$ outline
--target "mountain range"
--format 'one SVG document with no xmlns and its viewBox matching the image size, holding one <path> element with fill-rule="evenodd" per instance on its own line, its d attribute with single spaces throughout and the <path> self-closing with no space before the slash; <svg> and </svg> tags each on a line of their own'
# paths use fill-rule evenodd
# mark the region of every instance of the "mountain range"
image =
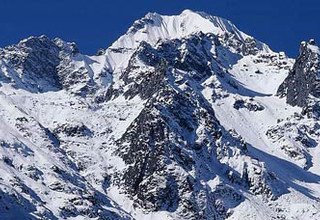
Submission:
<svg viewBox="0 0 320 220">
<path fill-rule="evenodd" d="M 0 50 L 0 219 L 126 219 L 149 220 L 179 219 L 206 220 L 235 219 L 320 219 L 320 50 L 313 39 L 301 42 L 298 58 L 290 58 L 283 52 L 275 52 L 266 44 L 244 33 L 228 20 L 201 12 L 185 10 L 180 14 L 171 16 L 150 13 L 133 23 L 129 30 L 109 47 L 98 51 L 96 55 L 91 56 L 83 54 L 76 44 L 59 38 L 51 39 L 45 36 L 33 36 Z"/>
</svg>

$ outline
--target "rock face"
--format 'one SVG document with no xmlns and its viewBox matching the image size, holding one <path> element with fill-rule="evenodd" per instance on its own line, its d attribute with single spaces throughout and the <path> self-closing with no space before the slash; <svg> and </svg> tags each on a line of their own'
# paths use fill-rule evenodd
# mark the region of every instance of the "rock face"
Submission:
<svg viewBox="0 0 320 220">
<path fill-rule="evenodd" d="M 10 46 L 0 50 L 1 63 L 5 73 L 0 76 L 4 80 L 17 88 L 21 88 L 33 92 L 40 92 L 57 91 L 63 89 L 69 90 L 70 92 L 85 96 L 89 94 L 91 89 L 94 85 L 92 69 L 85 65 L 81 65 L 82 63 L 90 62 L 90 60 L 79 53 L 79 51 L 74 43 L 65 42 L 58 38 L 52 40 L 45 36 L 38 37 L 30 37 L 27 39 L 23 40 L 16 45 Z"/>
<path fill-rule="evenodd" d="M 293 106 L 297 106 L 304 107 L 308 104 L 308 99 L 310 95 L 319 98 L 320 96 L 320 49 L 316 45 L 314 40 L 310 40 L 309 42 L 302 42 L 300 46 L 300 54 L 288 76 L 283 83 L 279 88 L 277 94 L 282 97 L 286 96 L 287 103 Z"/>
<path fill-rule="evenodd" d="M 78 52 L 74 44 L 62 42 L 61 40 L 57 39 L 53 41 L 45 36 L 41 36 L 39 37 L 31 37 L 20 42 L 16 45 L 10 46 L 0 50 L 0 57 L 3 65 L 10 69 L 9 74 L 5 77 L 7 81 L 13 82 L 17 88 L 23 88 L 34 92 L 38 91 L 43 92 L 50 90 L 57 90 L 62 88 L 57 68 L 61 60 L 60 54 L 65 53 L 71 54 Z"/>
<path fill-rule="evenodd" d="M 307 70 L 308 76 L 318 71 L 316 63 L 316 47 L 311 42 L 303 46 L 300 65 L 296 64 L 288 76 L 293 60 L 280 53 L 272 52 L 268 46 L 237 29 L 230 21 L 203 13 L 186 10 L 179 15 L 166 17 L 152 12 L 134 23 L 130 30 L 107 49 L 100 50 L 96 57 L 81 54 L 74 43 L 65 42 L 60 39 L 51 40 L 44 36 L 28 38 L 15 45 L 0 49 L 0 182 L 0 219 L 24 218 L 39 219 L 228 219 L 283 219 L 287 218 L 306 219 L 319 219 L 320 173 L 316 157 L 319 140 L 319 122 L 317 118 L 303 116 L 277 96 L 272 96 L 287 76 L 278 93 L 288 97 L 297 80 L 289 78 L 301 74 L 294 69 Z M 316 97 L 317 81 L 303 77 L 309 89 L 307 94 Z M 293 93 L 302 97 L 299 91 Z"/>
<path fill-rule="evenodd" d="M 246 143 L 236 134 L 231 134 L 222 127 L 216 117 L 213 108 L 199 91 L 202 83 L 217 73 L 224 73 L 220 64 L 209 55 L 213 44 L 223 50 L 222 44 L 213 36 L 200 33 L 183 39 L 168 41 L 158 44 L 155 49 L 145 42 L 139 45 L 137 52 L 132 55 L 127 69 L 120 78 L 124 81 L 122 90 L 113 93 L 120 95 L 124 94 L 128 99 L 138 96 L 147 100 L 144 108 L 117 142 L 117 149 L 115 154 L 120 156 L 129 167 L 120 175 L 119 186 L 131 195 L 137 205 L 149 211 L 166 211 L 179 213 L 180 217 L 190 219 L 206 219 L 212 216 L 219 219 L 227 217 L 228 204 L 215 198 L 220 193 L 208 188 L 209 186 L 200 182 L 217 174 L 214 167 L 221 167 L 224 173 L 230 173 L 224 177 L 226 182 L 230 181 L 258 195 L 262 194 L 267 198 L 276 197 L 277 193 L 272 184 L 278 180 L 271 176 L 258 161 L 257 165 L 245 149 Z M 238 163 L 243 167 L 239 174 L 233 173 L 233 168 L 228 163 L 235 160 L 235 156 L 244 160 Z M 253 165 L 258 167 L 259 173 L 251 174 L 249 178 L 245 177 Z M 235 195 L 234 203 L 240 202 L 242 197 L 230 188 L 231 193 Z M 147 72 L 141 71 L 146 65 L 150 68 Z M 224 152 L 226 148 L 231 152 Z"/>
<path fill-rule="evenodd" d="M 277 93 L 281 98 L 285 98 L 287 103 L 292 106 L 297 106 L 301 107 L 298 112 L 282 120 L 278 120 L 277 126 L 272 126 L 266 133 L 269 139 L 280 144 L 280 147 L 283 152 L 291 158 L 294 158 L 304 169 L 308 170 L 314 166 L 314 160 L 311 152 L 313 148 L 317 148 L 318 142 L 320 112 L 319 108 L 320 104 L 320 50 L 313 39 L 306 42 L 302 42 L 300 46 L 300 53 L 287 77 L 279 87 Z"/>
</svg>

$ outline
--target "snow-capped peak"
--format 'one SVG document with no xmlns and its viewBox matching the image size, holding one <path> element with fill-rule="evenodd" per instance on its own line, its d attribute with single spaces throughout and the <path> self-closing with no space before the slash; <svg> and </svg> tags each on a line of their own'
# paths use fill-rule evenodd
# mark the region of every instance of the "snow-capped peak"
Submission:
<svg viewBox="0 0 320 220">
<path fill-rule="evenodd" d="M 169 15 L 161 15 L 157 13 L 149 13 L 141 19 L 134 22 L 132 26 L 128 29 L 127 33 L 120 37 L 117 41 L 112 44 L 106 52 L 107 58 L 107 67 L 114 70 L 117 69 L 122 69 L 127 63 L 128 57 L 130 57 L 134 50 L 137 49 L 141 42 L 145 41 L 154 47 L 159 41 L 163 41 L 177 39 L 182 39 L 200 33 L 213 35 L 220 39 L 222 44 L 231 44 L 237 46 L 247 44 L 253 44 L 257 51 L 268 52 L 272 52 L 270 48 L 265 44 L 242 32 L 233 24 L 229 21 L 220 17 L 209 15 L 203 12 L 196 12 L 189 10 L 184 10 L 181 14 L 168 16 Z"/>
<path fill-rule="evenodd" d="M 30 43 L 37 41 L 50 41 L 50 40 L 47 36 L 43 35 L 39 35 L 41 36 L 31 36 L 27 38 L 20 41 L 19 41 L 18 45 L 22 45 Z"/>
<path fill-rule="evenodd" d="M 238 30 L 238 28 L 228 20 L 215 16 L 209 15 L 203 12 L 196 12 L 189 10 L 184 10 L 181 14 L 172 16 L 162 15 L 155 13 L 149 13 L 144 17 L 134 22 L 134 24 L 129 28 L 128 32 L 112 45 L 111 48 L 117 48 L 121 47 L 126 48 L 136 48 L 141 41 L 146 41 L 152 45 L 156 44 L 159 40 L 180 39 L 199 32 L 213 34 L 217 36 L 223 36 L 227 34 L 231 36 L 235 36 L 238 40 L 243 41 L 252 37 Z"/>
<path fill-rule="evenodd" d="M 314 39 L 310 39 L 308 42 L 304 41 L 301 42 L 300 47 L 300 53 L 301 53 L 305 50 L 303 49 L 311 50 L 309 51 L 316 54 L 320 54 L 320 49 L 316 44 L 315 40 Z"/>
</svg>

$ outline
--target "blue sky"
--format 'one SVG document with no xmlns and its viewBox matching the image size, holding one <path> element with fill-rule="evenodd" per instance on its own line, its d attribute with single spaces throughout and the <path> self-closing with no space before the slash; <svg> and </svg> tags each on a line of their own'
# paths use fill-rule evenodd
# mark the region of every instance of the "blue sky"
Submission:
<svg viewBox="0 0 320 220">
<path fill-rule="evenodd" d="M 15 43 L 22 39 L 32 35 L 46 34 L 50 37 L 58 36 L 69 41 L 75 41 L 83 53 L 93 54 L 100 48 L 106 48 L 130 27 L 133 21 L 140 18 L 150 11 L 162 14 L 179 14 L 183 9 L 187 9 L 202 11 L 229 19 L 241 30 L 268 44 L 273 49 L 277 51 L 285 51 L 291 56 L 297 56 L 299 42 L 305 39 L 314 38 L 320 43 L 320 0 L 270 0 L 266 1 L 258 0 L 155 0 L 33 0 L 1 0 L 0 9 L 0 47 Z"/>
</svg>

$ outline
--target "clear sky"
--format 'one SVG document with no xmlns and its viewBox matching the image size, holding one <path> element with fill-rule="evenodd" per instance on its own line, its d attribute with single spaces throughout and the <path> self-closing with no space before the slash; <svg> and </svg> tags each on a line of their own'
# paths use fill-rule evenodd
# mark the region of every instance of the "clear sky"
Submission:
<svg viewBox="0 0 320 220">
<path fill-rule="evenodd" d="M 286 52 L 291 56 L 296 56 L 300 41 L 314 37 L 320 44 L 320 0 L 0 0 L 0 47 L 15 43 L 31 35 L 39 35 L 44 34 L 50 37 L 60 37 L 65 40 L 75 41 L 82 52 L 88 54 L 93 54 L 100 48 L 106 48 L 127 30 L 135 20 L 141 18 L 149 11 L 164 14 L 178 14 L 184 9 L 202 11 L 229 19 L 241 30 L 268 44 L 273 50 Z"/>
</svg>

